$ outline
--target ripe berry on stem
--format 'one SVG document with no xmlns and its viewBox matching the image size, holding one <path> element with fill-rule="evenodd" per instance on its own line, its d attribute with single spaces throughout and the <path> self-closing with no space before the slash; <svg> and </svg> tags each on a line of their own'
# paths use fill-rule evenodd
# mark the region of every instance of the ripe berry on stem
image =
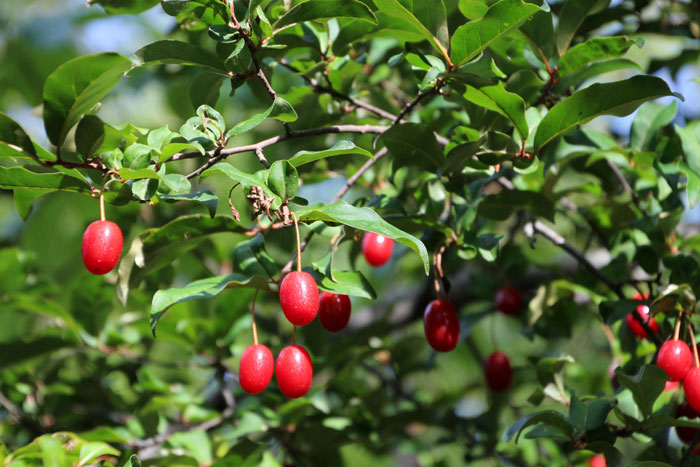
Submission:
<svg viewBox="0 0 700 467">
<path fill-rule="evenodd" d="M 600 454 L 596 454 L 589 459 L 588 463 L 589 467 L 606 467 L 606 461 L 604 455 Z"/>
<path fill-rule="evenodd" d="M 522 304 L 522 298 L 518 289 L 509 285 L 507 285 L 500 288 L 495 295 L 494 300 L 496 309 L 497 309 L 507 315 L 513 315 L 517 314 Z"/>
<path fill-rule="evenodd" d="M 700 412 L 700 362 L 698 356 L 697 346 L 693 345 L 693 349 L 694 365 L 687 372 L 683 380 L 683 386 L 686 399 L 689 404 L 696 412 Z M 692 330 L 692 326 L 688 325 L 692 344 L 695 343 L 695 338 Z"/>
<path fill-rule="evenodd" d="M 671 380 L 676 381 L 682 380 L 692 363 L 692 355 L 689 346 L 683 341 L 678 339 L 681 320 L 679 316 L 673 339 L 664 342 L 659 351 L 657 361 L 658 366 L 664 369 Z"/>
<path fill-rule="evenodd" d="M 496 392 L 503 392 L 509 387 L 512 381 L 512 369 L 508 357 L 502 352 L 496 351 L 489 355 L 485 363 L 484 369 L 487 383 L 490 388 Z"/>
<path fill-rule="evenodd" d="M 349 321 L 351 312 L 351 303 L 348 295 L 330 293 L 325 291 L 320 294 L 319 317 L 322 326 L 327 330 L 334 333 L 343 330 L 347 325 Z"/>
<path fill-rule="evenodd" d="M 95 221 L 89 225 L 84 234 L 82 241 L 82 255 L 83 261 L 87 269 L 92 273 L 98 275 L 103 275 L 113 270 L 120 258 L 123 245 L 123 237 L 120 228 L 113 222 L 104 220 Z"/>
<path fill-rule="evenodd" d="M 646 322 L 651 330 L 656 334 L 659 330 L 659 325 L 654 319 L 649 317 L 649 307 L 646 305 L 639 305 L 634 312 L 628 313 L 625 318 L 625 322 L 634 335 L 640 338 L 648 338 L 647 333 L 644 328 L 634 316 L 633 313 L 637 313 L 642 320 Z M 636 294 L 632 299 L 643 301 L 642 295 Z M 648 299 L 648 294 L 645 294 L 644 299 Z"/>
<path fill-rule="evenodd" d="M 266 345 L 256 344 L 247 347 L 242 355 L 239 368 L 239 379 L 242 389 L 248 393 L 253 394 L 259 393 L 267 387 L 273 375 L 274 367 L 274 359 L 272 353 Z"/>
<path fill-rule="evenodd" d="M 287 397 L 292 398 L 297 398 L 306 394 L 310 388 L 313 377 L 313 372 L 312 363 L 309 354 L 303 347 L 296 345 L 292 345 L 284 348 L 280 353 L 276 362 L 275 369 L 276 379 L 281 392 Z"/>
<path fill-rule="evenodd" d="M 426 338 L 433 349 L 440 352 L 448 352 L 454 349 L 458 345 L 460 334 L 460 325 L 454 305 L 449 300 L 439 299 L 431 302 L 426 308 L 424 315 L 424 327 Z"/>
<path fill-rule="evenodd" d="M 363 254 L 366 260 L 371 266 L 378 267 L 384 265 L 391 257 L 393 250 L 394 240 L 374 232 L 366 232 L 363 237 L 362 244 L 362 248 Z"/>
</svg>

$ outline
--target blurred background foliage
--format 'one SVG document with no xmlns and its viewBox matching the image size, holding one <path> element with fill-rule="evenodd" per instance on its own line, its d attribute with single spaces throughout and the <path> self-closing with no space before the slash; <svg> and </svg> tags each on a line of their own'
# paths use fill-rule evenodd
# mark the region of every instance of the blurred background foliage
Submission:
<svg viewBox="0 0 700 467">
<path fill-rule="evenodd" d="M 0 194 L 0 318 L 0 457 L 21 448 L 36 451 L 24 465 L 83 465 L 81 458 L 122 466 L 136 452 L 146 465 L 344 465 L 348 466 L 570 465 L 586 462 L 592 453 L 560 442 L 554 429 L 514 442 L 506 430 L 524 415 L 549 409 L 562 411 L 563 398 L 588 397 L 615 402 L 610 369 L 626 363 L 631 373 L 656 350 L 652 342 L 636 342 L 620 319 L 611 324 L 614 339 L 605 338 L 598 307 L 607 292 L 558 247 L 542 239 L 532 243 L 522 231 L 526 219 L 518 212 L 505 222 L 485 218 L 479 221 L 483 231 L 506 235 L 495 259 L 485 254 L 466 261 L 456 254 L 446 255 L 444 264 L 461 319 L 464 342 L 449 354 L 435 354 L 425 341 L 420 317 L 433 292 L 416 255 L 399 244 L 391 263 L 374 271 L 359 258 L 357 242 L 343 242 L 336 256 L 338 269 L 359 268 L 377 290 L 378 300 L 354 298 L 350 328 L 338 335 L 330 335 L 316 322 L 301 330 L 298 337 L 314 358 L 313 391 L 299 400 L 286 400 L 272 383 L 266 392 L 250 397 L 237 386 L 236 373 L 241 352 L 252 343 L 250 311 L 252 289 L 227 290 L 213 299 L 176 304 L 159 324 L 157 340 L 151 334 L 148 311 L 155 291 L 230 271 L 234 248 L 249 237 L 229 232 L 215 233 L 179 252 L 171 263 L 144 276 L 124 306 L 115 293 L 117 274 L 97 278 L 84 269 L 79 253 L 82 231 L 99 213 L 97 199 L 59 192 L 39 199 L 26 222 L 18 216 L 11 191 Z M 133 52 L 156 39 L 174 38 L 204 45 L 210 41 L 205 30 L 183 30 L 157 6 L 139 15 L 107 16 L 98 5 L 87 8 L 83 1 L 28 0 L 0 3 L 0 109 L 19 122 L 36 141 L 48 147 L 41 120 L 42 88 L 48 74 L 72 57 L 112 50 L 133 58 Z M 620 0 L 587 20 L 578 33 L 583 37 L 629 34 L 645 42 L 625 55 L 684 95 L 684 103 L 670 97 L 659 101 L 663 107 L 679 105 L 675 115 L 650 130 L 649 139 L 658 142 L 700 116 L 698 25 L 697 2 Z M 558 188 L 572 187 L 572 198 L 600 228 L 594 239 L 586 222 L 559 211 L 552 226 L 610 277 L 629 278 L 640 254 L 662 250 L 667 238 L 654 238 L 611 174 L 584 157 L 561 175 Z M 196 111 L 188 96 L 199 69 L 174 65 L 135 68 L 102 103 L 99 116 L 113 126 L 127 122 L 142 128 L 178 127 Z M 353 51 L 364 58 L 348 88 L 356 95 L 396 114 L 416 93 L 417 75 L 405 61 L 393 67 L 388 60 L 403 49 L 401 40 L 382 37 L 358 44 Z M 443 187 L 385 159 L 370 169 L 346 199 L 369 201 L 376 194 L 396 199 L 437 220 L 447 195 Z M 300 77 L 278 65 L 272 75 L 272 86 L 292 104 L 301 118 L 292 128 L 305 128 L 347 122 L 343 103 L 314 92 Z M 178 216 L 206 212 L 193 204 L 108 206 L 108 218 L 118 223 L 125 235 L 125 250 L 143 230 L 160 227 Z M 300 195 L 312 202 L 326 202 L 366 160 L 361 156 L 347 156 L 302 169 Z M 672 241 L 693 260 L 682 282 L 697 282 L 700 211 L 686 209 L 680 195 L 658 210 L 648 200 L 650 212 L 666 212 L 681 236 Z M 266 109 L 269 103 L 255 86 L 239 87 L 232 98 L 228 79 L 215 106 L 230 123 L 240 121 Z M 290 327 L 280 312 L 277 295 L 260 294 L 257 305 L 261 338 L 275 354 L 290 341 Z M 655 458 L 673 464 L 683 452 L 673 430 L 665 428 L 666 444 L 649 446 L 647 434 L 618 438 L 615 447 L 627 459 Z M 515 381 L 509 392 L 496 394 L 487 391 L 482 372 L 483 357 L 497 349 L 508 352 L 515 370 Z M 413 118 L 444 134 L 451 127 L 456 107 L 441 96 L 419 106 Z M 506 282 L 517 285 L 528 305 L 516 319 L 493 311 L 493 293 Z M 286 158 L 300 150 L 330 147 L 335 136 L 286 141 L 265 152 L 270 161 Z M 585 127 L 609 135 L 626 148 L 635 114 L 625 118 L 603 117 Z M 290 229 L 266 232 L 265 248 L 281 268 L 295 249 Z M 494 2 L 445 0 L 450 32 L 465 21 L 470 5 Z M 218 214 L 231 213 L 225 201 L 231 182 L 214 176 L 201 183 L 219 196 Z M 279 133 L 279 122 L 268 121 L 235 140 L 239 146 Z M 307 264 L 327 254 L 329 238 L 316 236 L 303 256 Z M 234 166 L 249 173 L 260 168 L 254 154 L 235 155 Z M 520 187 L 540 186 L 541 172 L 516 174 Z M 568 397 L 552 389 L 552 365 L 560 367 Z M 656 407 L 676 403 L 682 391 L 662 393 Z M 313 51 L 293 50 L 290 59 L 316 60 Z M 595 77 L 610 82 L 630 76 L 626 70 Z M 372 134 L 353 137 L 356 145 L 371 149 Z M 509 76 L 507 53 L 490 52 Z M 511 58 L 515 68 L 533 52 L 520 50 Z M 648 250 L 634 240 L 635 229 L 646 232 Z M 590 144 L 583 133 L 576 132 L 569 144 Z M 179 166 L 185 174 L 199 164 L 193 159 Z M 376 123 L 376 119 L 360 114 L 353 123 Z M 243 194 L 234 190 L 233 204 L 245 206 Z M 423 238 L 429 249 L 436 246 L 427 230 Z M 250 214 L 241 208 L 243 225 L 250 225 Z M 607 195 L 618 197 L 615 204 L 601 202 Z M 624 292 L 630 298 L 635 290 L 626 284 Z M 638 181 L 645 175 L 637 171 L 629 176 Z M 658 318 L 666 331 L 671 320 Z M 75 434 L 38 437 L 61 431 Z M 420 225 L 407 228 L 420 235 Z M 557 13 L 562 3 L 550 2 Z"/>
</svg>

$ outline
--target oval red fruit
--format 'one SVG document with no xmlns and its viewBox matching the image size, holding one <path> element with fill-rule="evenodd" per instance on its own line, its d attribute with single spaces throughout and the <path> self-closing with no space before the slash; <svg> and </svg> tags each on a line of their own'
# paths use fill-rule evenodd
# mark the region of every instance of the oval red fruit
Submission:
<svg viewBox="0 0 700 467">
<path fill-rule="evenodd" d="M 394 240 L 385 236 L 372 232 L 366 232 L 363 237 L 362 244 L 362 248 L 363 254 L 366 260 L 371 266 L 376 267 L 384 265 L 391 257 L 393 250 Z"/>
<path fill-rule="evenodd" d="M 675 415 L 676 418 L 685 417 L 690 419 L 694 419 L 700 417 L 700 414 L 693 409 L 687 402 L 684 402 L 677 407 Z M 689 444 L 693 439 L 699 429 L 687 427 L 675 427 L 678 436 L 684 443 Z"/>
<path fill-rule="evenodd" d="M 504 392 L 510 385 L 513 377 L 510 362 L 507 356 L 503 353 L 497 351 L 488 356 L 484 368 L 487 384 L 494 392 Z"/>
<path fill-rule="evenodd" d="M 659 330 L 659 325 L 654 319 L 649 317 L 649 307 L 646 305 L 639 305 L 635 311 L 636 312 L 631 312 L 626 315 L 625 320 L 627 325 L 634 335 L 641 338 L 647 338 L 646 330 L 643 327 L 633 315 L 633 313 L 637 313 L 645 322 L 646 320 L 650 329 L 656 334 Z"/>
<path fill-rule="evenodd" d="M 267 387 L 272 377 L 274 369 L 274 359 L 272 354 L 268 347 L 264 345 L 259 344 L 247 347 L 242 355 L 239 368 L 239 379 L 242 389 L 248 393 L 253 394 L 259 393 Z"/>
<path fill-rule="evenodd" d="M 692 362 L 692 357 L 690 348 L 686 343 L 680 340 L 668 340 L 660 348 L 657 360 L 657 365 L 664 369 L 671 380 L 676 381 L 682 380 L 690 367 Z"/>
<path fill-rule="evenodd" d="M 306 394 L 310 388 L 313 377 L 313 371 L 311 359 L 307 351 L 302 346 L 292 345 L 284 348 L 280 353 L 277 359 L 275 367 L 276 379 L 281 392 L 287 397 L 292 398 L 297 398 Z"/>
<path fill-rule="evenodd" d="M 700 412 L 700 368 L 696 367 L 691 367 L 687 372 L 683 381 L 684 392 L 687 401 L 696 412 Z"/>
<path fill-rule="evenodd" d="M 317 314 L 319 306 L 319 295 L 317 285 L 313 277 L 308 273 L 301 271 L 296 271 L 288 274 L 284 279 L 280 287 L 280 301 L 281 307 L 287 319 L 293 324 L 297 326 L 304 326 L 312 322 Z"/>
<path fill-rule="evenodd" d="M 424 327 L 426 338 L 433 349 L 440 352 L 448 352 L 454 349 L 458 345 L 460 334 L 460 326 L 457 314 L 454 305 L 448 300 L 433 300 L 427 307 L 424 313 Z"/>
<path fill-rule="evenodd" d="M 98 275 L 102 275 L 112 271 L 118 262 L 121 255 L 123 244 L 123 237 L 120 228 L 114 223 L 110 221 L 95 221 L 89 225 L 84 234 L 82 241 L 82 253 L 83 261 L 87 269 L 92 273 Z"/>
<path fill-rule="evenodd" d="M 347 325 L 349 321 L 351 312 L 351 302 L 347 295 L 322 292 L 320 295 L 319 318 L 322 325 L 325 329 L 331 332 L 338 332 L 344 329 Z"/>
<path fill-rule="evenodd" d="M 495 308 L 508 315 L 513 315 L 517 314 L 522 304 L 522 298 L 518 289 L 509 285 L 507 285 L 500 288 L 494 296 Z"/>
<path fill-rule="evenodd" d="M 596 454 L 589 459 L 588 463 L 589 467 L 606 467 L 606 461 L 604 455 L 600 454 Z"/>
</svg>

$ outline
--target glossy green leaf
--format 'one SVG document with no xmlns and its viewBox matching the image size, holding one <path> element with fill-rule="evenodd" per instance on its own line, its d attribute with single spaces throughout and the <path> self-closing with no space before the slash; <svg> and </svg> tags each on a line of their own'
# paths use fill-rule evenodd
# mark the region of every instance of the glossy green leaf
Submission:
<svg viewBox="0 0 700 467">
<path fill-rule="evenodd" d="M 400 20 L 431 43 L 434 47 L 444 55 L 447 55 L 448 44 L 449 40 L 445 5 L 443 0 L 374 0 L 375 4 L 381 12 Z"/>
<path fill-rule="evenodd" d="M 479 106 L 498 113 L 509 119 L 513 124 L 516 130 L 519 134 L 522 140 L 526 140 L 529 133 L 528 125 L 525 116 L 525 103 L 519 95 L 506 91 L 501 80 L 497 85 L 484 87 L 477 89 L 471 86 L 467 85 L 467 89 L 463 96 L 467 100 Z"/>
<path fill-rule="evenodd" d="M 199 179 L 204 179 L 213 175 L 224 175 L 233 181 L 241 183 L 246 186 L 257 186 L 263 188 L 267 196 L 271 197 L 275 195 L 267 186 L 266 181 L 262 172 L 258 172 L 254 174 L 250 174 L 243 172 L 226 162 L 219 162 L 202 173 Z"/>
<path fill-rule="evenodd" d="M 476 57 L 492 43 L 497 39 L 517 28 L 541 9 L 537 5 L 519 0 L 501 0 L 491 6 L 484 16 L 478 20 L 469 22 L 459 27 L 452 36 L 451 45 L 451 57 L 454 64 L 459 67 Z"/>
<path fill-rule="evenodd" d="M 267 185 L 269 189 L 283 200 L 293 199 L 296 194 L 298 189 L 299 179 L 298 173 L 295 167 L 287 161 L 275 161 L 268 171 L 267 180 Z"/>
<path fill-rule="evenodd" d="M 556 43 L 560 56 L 565 53 L 580 26 L 589 15 L 602 10 L 606 8 L 611 0 L 567 0 L 561 10 L 559 17 L 559 23 L 556 32 Z"/>
<path fill-rule="evenodd" d="M 517 443 L 523 430 L 527 428 L 541 423 L 552 427 L 569 436 L 573 434 L 573 428 L 567 418 L 560 413 L 552 410 L 548 410 L 524 416 L 510 427 L 505 433 L 505 437 L 509 442 L 515 435 L 515 442 Z"/>
<path fill-rule="evenodd" d="M 617 369 L 616 373 L 620 384 L 629 389 L 632 393 L 636 404 L 644 416 L 647 417 L 651 414 L 653 405 L 656 400 L 664 390 L 667 378 L 665 371 L 656 365 L 646 365 L 635 375 L 628 375 Z"/>
<path fill-rule="evenodd" d="M 639 150 L 652 149 L 648 146 L 659 129 L 671 123 L 676 115 L 678 107 L 677 100 L 668 105 L 664 105 L 652 102 L 641 106 L 633 122 L 630 134 L 630 147 Z"/>
<path fill-rule="evenodd" d="M 358 147 L 351 141 L 341 140 L 336 143 L 329 149 L 318 151 L 301 151 L 293 155 L 288 161 L 292 166 L 297 167 L 322 159 L 335 156 L 351 154 L 360 154 L 373 159 L 373 155 L 368 151 Z"/>
<path fill-rule="evenodd" d="M 689 167 L 685 162 L 680 162 L 679 167 L 681 171 L 687 178 L 687 188 L 686 188 L 688 207 L 692 209 L 700 203 L 700 175 Z"/>
<path fill-rule="evenodd" d="M 195 141 L 196 142 L 183 143 L 177 142 L 171 143 L 165 146 L 162 150 L 157 160 L 161 163 L 166 162 L 176 154 L 192 149 L 197 150 L 200 154 L 204 155 L 206 151 L 204 149 L 201 145 Z"/>
<path fill-rule="evenodd" d="M 342 20 L 341 27 L 338 35 L 332 45 L 332 49 L 334 53 L 341 55 L 348 45 L 356 41 L 366 41 L 376 36 L 384 36 L 388 35 L 402 41 L 418 42 L 424 38 L 419 30 L 414 29 L 411 24 L 398 17 L 391 16 L 381 11 L 376 11 L 377 24 L 375 25 L 366 21 L 358 20 Z"/>
<path fill-rule="evenodd" d="M 606 400 L 597 399 L 586 402 L 581 401 L 578 397 L 572 396 L 569 409 L 569 419 L 577 435 L 580 436 L 588 432 L 596 429 L 604 425 L 606 419 L 611 409 L 610 403 Z"/>
<path fill-rule="evenodd" d="M 208 190 L 204 190 L 193 193 L 175 194 L 158 194 L 159 199 L 170 202 L 191 201 L 201 204 L 206 207 L 209 212 L 211 219 L 215 216 L 218 204 L 218 197 Z"/>
<path fill-rule="evenodd" d="M 608 61 L 598 62 L 593 64 L 580 71 L 562 79 L 553 89 L 557 92 L 573 87 L 577 87 L 584 82 L 597 76 L 603 74 L 619 70 L 628 69 L 634 69 L 639 71 L 643 71 L 642 67 L 637 63 L 631 60 L 625 59 L 613 59 Z"/>
<path fill-rule="evenodd" d="M 434 135 L 424 124 L 414 123 L 403 123 L 392 127 L 381 135 L 381 139 L 384 143 L 393 157 L 396 161 L 397 166 L 417 166 L 427 170 L 433 171 L 441 166 L 445 158 L 444 152 Z"/>
<path fill-rule="evenodd" d="M 292 122 L 297 120 L 297 115 L 293 107 L 284 99 L 277 96 L 272 105 L 265 111 L 235 125 L 226 133 L 226 137 L 230 138 L 240 134 L 251 130 L 261 123 L 267 118 L 274 118 L 283 122 Z"/>
<path fill-rule="evenodd" d="M 87 465 L 101 456 L 118 456 L 120 452 L 108 444 L 103 442 L 85 442 L 80 446 L 79 459 L 79 465 Z"/>
<path fill-rule="evenodd" d="M 656 77 L 640 75 L 626 80 L 602 84 L 595 84 L 577 92 L 555 105 L 540 122 L 537 131 L 534 144 L 536 152 L 543 148 L 548 142 L 572 128 L 587 122 L 601 115 L 625 116 L 631 113 L 644 102 L 661 97 L 673 95 L 667 84 L 661 79 Z"/>
<path fill-rule="evenodd" d="M 174 446 L 186 449 L 200 465 L 212 465 L 213 459 L 211 441 L 204 430 L 194 430 L 176 433 L 169 439 L 169 443 Z"/>
<path fill-rule="evenodd" d="M 558 78 L 562 79 L 570 75 L 581 71 L 590 64 L 594 62 L 620 57 L 628 51 L 630 47 L 634 44 L 640 45 L 639 42 L 631 40 L 623 36 L 618 37 L 597 37 L 590 39 L 583 43 L 577 45 L 569 50 L 560 58 L 558 68 Z"/>
<path fill-rule="evenodd" d="M 105 13 L 112 15 L 119 14 L 136 14 L 147 10 L 159 3 L 159 0 L 87 0 L 87 6 L 99 5 L 104 9 Z"/>
<path fill-rule="evenodd" d="M 277 20 L 273 26 L 276 32 L 295 24 L 307 21 L 343 17 L 348 17 L 370 22 L 376 24 L 377 20 L 371 9 L 365 4 L 356 0 L 307 0 L 294 6 Z"/>
<path fill-rule="evenodd" d="M 700 175 L 700 122 L 694 121 L 683 127 L 676 126 L 675 131 L 681 140 L 684 156 L 688 166 L 698 175 Z"/>
<path fill-rule="evenodd" d="M 132 67 L 132 62 L 127 58 L 113 52 L 105 52 L 100 54 L 84 56 L 73 59 L 59 66 L 46 80 L 43 92 L 43 120 L 49 140 L 56 146 L 62 146 L 68 133 L 74 125 L 116 86 L 123 74 Z"/>
<path fill-rule="evenodd" d="M 87 194 L 91 194 L 90 188 L 84 181 L 67 175 L 63 173 L 39 173 L 30 171 L 23 167 L 11 167 L 0 170 L 0 188 L 10 189 L 21 188 L 29 188 L 37 190 L 44 190 L 46 193 L 59 190 L 64 191 Z"/>
<path fill-rule="evenodd" d="M 36 157 L 36 151 L 31 139 L 20 125 L 4 113 L 0 112 L 0 157 L 20 157 L 18 158 Z"/>
<path fill-rule="evenodd" d="M 390 224 L 370 208 L 360 208 L 350 205 L 342 200 L 330 205 L 314 205 L 295 212 L 300 221 L 319 221 L 342 224 L 361 230 L 375 232 L 398 241 L 415 251 L 422 259 L 426 274 L 429 269 L 429 260 L 426 248 L 422 241 Z"/>
<path fill-rule="evenodd" d="M 458 7 L 460 11 L 467 19 L 472 20 L 477 20 L 483 17 L 488 10 L 487 0 L 459 0 Z"/>
<path fill-rule="evenodd" d="M 92 115 L 86 115 L 80 120 L 75 133 L 75 142 L 78 152 L 86 158 L 91 158 L 103 144 L 105 137 L 105 127 L 104 123 L 99 117 Z"/>
<path fill-rule="evenodd" d="M 223 61 L 213 54 L 196 45 L 185 42 L 174 40 L 161 40 L 149 44 L 136 51 L 135 54 L 144 64 L 157 64 L 170 63 L 186 65 L 204 66 L 225 74 L 227 73 Z"/>
<path fill-rule="evenodd" d="M 159 290 L 153 297 L 151 306 L 150 321 L 151 329 L 155 337 L 156 325 L 168 308 L 177 303 L 198 299 L 207 299 L 215 296 L 227 288 L 256 288 L 265 291 L 271 291 L 270 284 L 267 279 L 257 276 L 247 276 L 237 273 L 219 276 L 194 281 L 182 287 L 175 287 L 165 290 Z"/>
<path fill-rule="evenodd" d="M 140 460 L 137 455 L 131 455 L 124 466 L 122 467 L 142 467 L 142 464 Z"/>
<path fill-rule="evenodd" d="M 353 296 L 375 300 L 377 297 L 376 293 L 370 282 L 364 276 L 360 271 L 350 271 L 334 270 L 332 279 L 331 277 L 330 264 L 331 254 L 329 253 L 320 260 L 312 264 L 314 269 L 312 272 L 320 289 L 328 292 Z"/>
<path fill-rule="evenodd" d="M 265 249 L 265 238 L 260 234 L 258 234 L 249 241 L 239 243 L 234 250 L 233 257 L 234 265 L 234 269 L 247 276 L 257 276 L 266 277 L 272 280 L 275 275 L 280 271 L 273 259 Z"/>
<path fill-rule="evenodd" d="M 202 105 L 216 106 L 220 93 L 220 89 L 226 77 L 220 73 L 209 70 L 205 70 L 197 76 L 192 83 L 189 90 L 189 97 L 193 108 L 197 108 Z"/>
</svg>

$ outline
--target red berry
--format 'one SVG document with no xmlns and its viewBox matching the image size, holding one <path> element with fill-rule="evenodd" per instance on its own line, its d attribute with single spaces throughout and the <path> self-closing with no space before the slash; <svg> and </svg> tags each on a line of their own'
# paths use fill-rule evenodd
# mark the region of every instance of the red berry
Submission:
<svg viewBox="0 0 700 467">
<path fill-rule="evenodd" d="M 87 269 L 92 273 L 98 275 L 102 275 L 112 271 L 118 262 L 121 255 L 123 244 L 123 237 L 120 228 L 114 223 L 110 221 L 95 221 L 89 225 L 84 234 L 82 242 L 82 253 L 83 261 Z"/>
<path fill-rule="evenodd" d="M 684 392 L 687 401 L 696 412 L 700 412 L 700 368 L 696 367 L 691 367 L 686 374 L 683 381 Z"/>
<path fill-rule="evenodd" d="M 658 366 L 664 369 L 671 380 L 678 381 L 682 380 L 690 367 L 692 362 L 692 357 L 690 348 L 686 343 L 680 340 L 667 340 L 662 346 L 659 351 L 657 362 Z"/>
<path fill-rule="evenodd" d="M 272 354 L 267 346 L 258 344 L 247 347 L 242 355 L 239 368 L 239 376 L 240 384 L 243 390 L 251 394 L 257 394 L 264 390 L 268 385 L 272 377 L 274 368 L 274 359 Z"/>
<path fill-rule="evenodd" d="M 362 248 L 363 254 L 366 260 L 371 266 L 378 267 L 384 265 L 392 256 L 394 240 L 385 236 L 372 232 L 366 232 L 363 237 L 362 244 Z"/>
<path fill-rule="evenodd" d="M 457 314 L 454 305 L 448 300 L 433 300 L 427 307 L 424 313 L 424 327 L 426 338 L 433 349 L 440 352 L 448 352 L 454 349 L 458 345 L 460 334 L 460 326 Z"/>
<path fill-rule="evenodd" d="M 331 332 L 338 332 L 344 329 L 347 325 L 349 321 L 351 312 L 351 302 L 347 295 L 322 292 L 320 295 L 319 318 L 322 325 L 325 329 Z"/>
<path fill-rule="evenodd" d="M 518 289 L 509 285 L 507 285 L 500 288 L 497 292 L 494 299 L 496 308 L 507 315 L 513 315 L 517 314 L 522 304 L 522 298 Z"/>
<path fill-rule="evenodd" d="M 659 331 L 659 325 L 654 319 L 649 317 L 649 307 L 646 305 L 639 305 L 635 312 L 631 312 L 626 315 L 625 320 L 627 325 L 634 335 L 641 338 L 647 338 L 647 334 L 646 331 L 633 315 L 633 313 L 637 313 L 644 321 L 647 321 L 649 328 L 655 333 Z"/>
<path fill-rule="evenodd" d="M 588 463 L 589 467 L 606 467 L 606 461 L 604 455 L 600 454 L 596 454 L 589 459 Z"/>
<path fill-rule="evenodd" d="M 510 385 L 513 377 L 510 363 L 508 357 L 503 353 L 497 351 L 488 356 L 485 365 L 485 375 L 488 386 L 495 392 L 504 392 Z"/>
<path fill-rule="evenodd" d="M 675 414 L 676 418 L 685 417 L 692 419 L 700 417 L 700 414 L 693 409 L 687 402 L 684 402 L 678 406 Z M 699 429 L 687 427 L 675 427 L 678 436 L 684 443 L 689 444 L 693 439 Z"/>
<path fill-rule="evenodd" d="M 306 394 L 310 388 L 313 376 L 312 362 L 308 353 L 303 347 L 295 345 L 284 347 L 277 359 L 275 369 L 276 379 L 281 392 L 286 396 L 290 398 L 297 398 Z"/>
<path fill-rule="evenodd" d="M 312 322 L 317 314 L 319 306 L 319 295 L 317 285 L 313 277 L 308 273 L 301 271 L 296 271 L 288 274 L 284 279 L 280 287 L 280 301 L 281 307 L 287 319 L 293 324 L 297 326 L 304 326 Z"/>
<path fill-rule="evenodd" d="M 678 388 L 680 384 L 680 381 L 677 381 L 667 380 L 665 384 L 664 392 L 665 391 L 674 390 Z"/>
</svg>

